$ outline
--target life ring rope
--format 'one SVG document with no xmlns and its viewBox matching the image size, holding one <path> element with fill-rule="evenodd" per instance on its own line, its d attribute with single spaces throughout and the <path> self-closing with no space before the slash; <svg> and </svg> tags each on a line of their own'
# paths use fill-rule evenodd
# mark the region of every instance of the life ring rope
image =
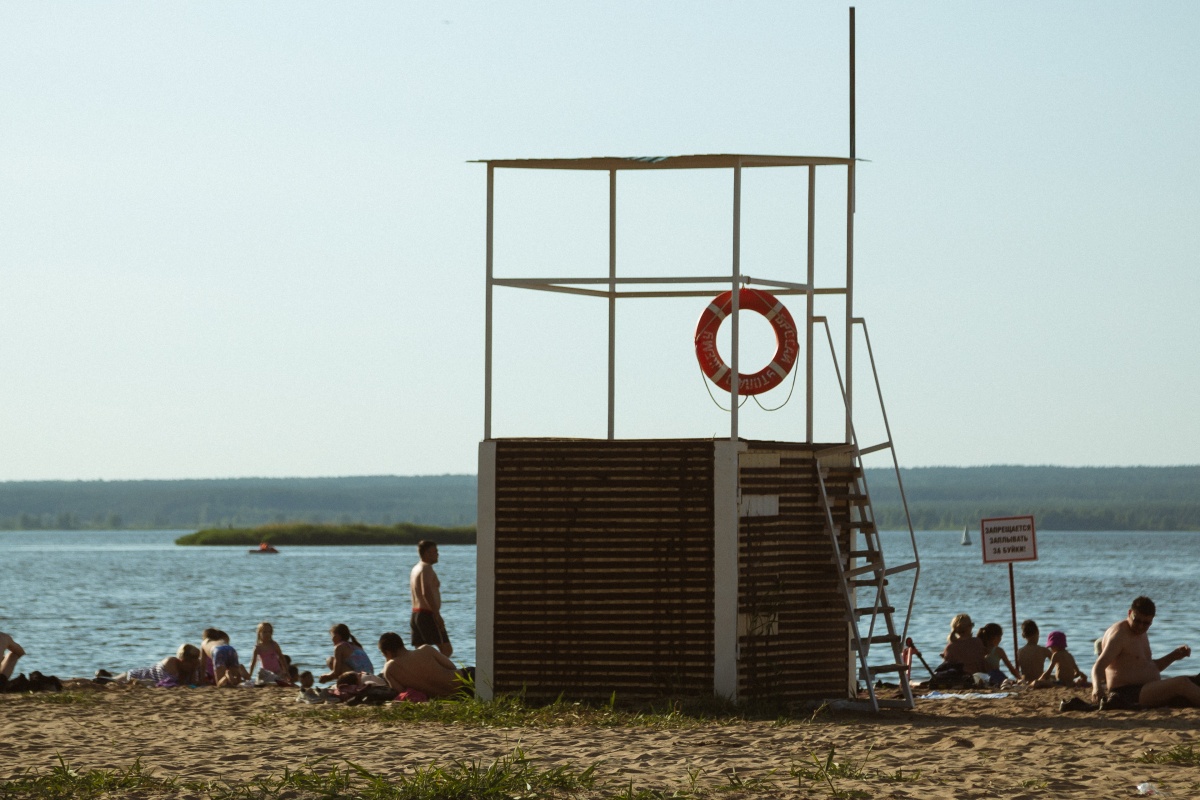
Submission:
<svg viewBox="0 0 1200 800">
<path fill-rule="evenodd" d="M 776 351 L 768 365 L 753 375 L 738 374 L 739 394 L 750 396 L 765 392 L 779 385 L 795 365 L 799 353 L 797 327 L 789 311 L 775 296 L 766 291 L 742 287 L 738 294 L 739 310 L 753 311 L 762 315 L 774 329 L 776 340 Z M 721 324 L 732 312 L 733 292 L 727 291 L 713 299 L 703 311 L 698 321 L 694 337 L 696 357 L 704 375 L 719 387 L 728 391 L 732 391 L 732 370 L 717 351 L 716 336 Z"/>
<path fill-rule="evenodd" d="M 738 406 L 740 410 L 751 398 L 763 411 L 772 412 L 778 411 L 788 404 L 794 392 L 798 371 L 793 371 L 791 384 L 786 398 L 777 406 L 770 408 L 764 406 L 757 395 L 746 395 L 741 397 Z M 710 381 L 701 370 L 700 379 L 713 403 L 723 411 L 730 412 L 733 407 L 725 408 L 713 394 Z"/>
</svg>

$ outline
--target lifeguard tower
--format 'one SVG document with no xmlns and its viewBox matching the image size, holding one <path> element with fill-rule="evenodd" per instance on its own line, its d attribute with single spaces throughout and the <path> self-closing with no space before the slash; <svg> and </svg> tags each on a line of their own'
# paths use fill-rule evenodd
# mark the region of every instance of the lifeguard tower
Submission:
<svg viewBox="0 0 1200 800">
<path fill-rule="evenodd" d="M 862 461 L 868 454 L 888 455 L 898 483 L 900 475 L 864 319 L 855 316 L 853 254 L 855 158 L 722 154 L 671 157 L 487 160 L 487 243 L 484 435 L 479 450 L 477 621 L 478 693 L 523 692 L 534 700 L 627 698 L 710 695 L 742 702 L 785 702 L 858 697 L 861 680 L 869 706 L 913 706 L 908 677 L 901 655 L 920 567 L 910 523 L 904 563 L 886 564 Z M 493 298 L 497 289 L 570 293 L 608 306 L 607 438 L 493 438 Z M 731 400 L 728 437 L 689 439 L 623 439 L 615 437 L 616 305 L 632 298 L 711 297 L 695 336 L 701 367 Z M 547 278 L 505 277 L 493 273 L 496 176 L 515 170 L 587 170 L 608 173 L 609 274 Z M 732 175 L 732 258 L 727 274 L 643 277 L 621 274 L 616 258 L 618 178 L 626 172 L 721 169 Z M 807 184 L 807 258 L 807 274 L 764 277 L 743 275 L 740 263 L 742 177 L 745 170 L 788 169 Z M 793 441 L 748 440 L 739 436 L 739 397 L 782 378 L 788 364 L 805 380 L 806 422 Z M 845 192 L 845 265 L 834 285 L 815 285 L 815 199 L 818 171 L 830 172 Z M 773 363 L 755 376 L 739 374 L 739 310 L 745 304 L 771 318 L 778 347 Z M 855 432 L 853 361 L 859 340 L 865 345 L 885 433 L 882 441 L 860 442 Z M 832 441 L 814 435 L 814 363 L 819 355 L 832 360 L 844 422 Z M 845 309 L 835 325 L 814 310 L 823 295 L 841 296 Z M 724 364 L 710 339 L 722 322 L 732 327 L 730 364 Z M 903 572 L 911 589 L 899 609 L 889 596 L 889 582 Z M 779 317 L 780 297 L 798 301 L 791 327 Z M 879 678 L 899 685 L 898 696 L 884 700 L 874 691 Z"/>
</svg>

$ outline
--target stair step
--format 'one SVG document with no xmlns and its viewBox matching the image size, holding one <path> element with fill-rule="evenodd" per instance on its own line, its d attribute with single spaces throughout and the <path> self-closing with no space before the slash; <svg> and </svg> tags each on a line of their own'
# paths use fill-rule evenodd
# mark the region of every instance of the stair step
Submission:
<svg viewBox="0 0 1200 800">
<path fill-rule="evenodd" d="M 864 640 L 862 640 L 869 644 L 877 644 L 898 643 L 900 640 L 899 635 L 895 634 L 885 634 L 870 637 Z"/>
<path fill-rule="evenodd" d="M 905 671 L 909 668 L 903 664 L 884 664 L 880 665 L 871 665 L 866 669 L 860 670 L 860 679 L 867 680 L 866 672 L 869 671 L 872 676 L 882 673 L 901 672 Z"/>
<path fill-rule="evenodd" d="M 907 700 L 889 699 L 882 699 L 876 698 L 876 704 L 881 708 L 897 708 L 910 709 L 914 707 L 912 703 Z"/>
<path fill-rule="evenodd" d="M 853 550 L 848 553 L 849 558 L 869 558 L 874 559 L 881 555 L 880 551 L 872 549 L 868 549 L 866 550 Z"/>
<path fill-rule="evenodd" d="M 862 616 L 874 614 L 877 610 L 872 606 L 864 607 L 855 608 L 854 611 L 857 616 Z M 895 608 L 891 606 L 881 606 L 877 609 L 879 614 L 895 614 Z"/>
<path fill-rule="evenodd" d="M 871 580 L 848 580 L 847 583 L 851 588 L 859 589 L 860 588 L 877 588 L 881 585 L 878 579 L 873 579 Z M 885 578 L 882 582 L 882 586 L 887 586 L 889 582 Z"/>
<path fill-rule="evenodd" d="M 876 563 L 845 570 L 843 575 L 847 578 L 854 578 L 861 575 L 873 572 L 879 574 L 883 574 L 884 570 L 882 566 Z"/>
</svg>

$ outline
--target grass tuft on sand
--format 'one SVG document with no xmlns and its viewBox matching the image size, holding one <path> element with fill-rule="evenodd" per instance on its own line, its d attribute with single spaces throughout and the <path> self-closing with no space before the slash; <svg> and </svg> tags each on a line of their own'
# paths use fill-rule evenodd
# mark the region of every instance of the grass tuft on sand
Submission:
<svg viewBox="0 0 1200 800">
<path fill-rule="evenodd" d="M 325 768 L 319 761 L 296 770 L 285 769 L 281 775 L 239 782 L 202 782 L 156 777 L 142 767 L 140 760 L 125 770 L 95 770 L 79 773 L 60 758 L 58 765 L 46 772 L 31 770 L 16 778 L 0 783 L 0 800 L 96 800 L 114 797 L 160 798 L 190 796 L 212 800 L 352 800 L 510 800 L 554 800 L 578 796 L 591 791 L 596 785 L 594 767 L 578 770 L 562 766 L 542 770 L 518 748 L 510 755 L 487 764 L 477 761 L 456 761 L 446 766 L 432 764 L 390 781 L 353 763 Z"/>
<path fill-rule="evenodd" d="M 560 698 L 548 705 L 529 705 L 518 695 L 501 695 L 490 701 L 467 698 L 444 699 L 428 703 L 390 703 L 378 706 L 311 705 L 288 713 L 291 717 L 328 719 L 352 724 L 365 720 L 391 725 L 434 722 L 443 724 L 482 728 L 635 727 L 658 729 L 683 729 L 715 724 L 730 725 L 746 721 L 752 713 L 716 699 L 666 701 L 641 707 L 621 708 L 614 700 L 603 704 L 592 704 Z"/>
</svg>

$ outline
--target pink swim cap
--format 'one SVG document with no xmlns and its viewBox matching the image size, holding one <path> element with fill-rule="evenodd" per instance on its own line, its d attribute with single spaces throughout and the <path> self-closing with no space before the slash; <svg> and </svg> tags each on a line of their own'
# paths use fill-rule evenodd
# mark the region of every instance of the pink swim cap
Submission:
<svg viewBox="0 0 1200 800">
<path fill-rule="evenodd" d="M 1067 648 L 1066 634 L 1061 631 L 1053 631 L 1047 635 L 1047 647 L 1052 647 Z"/>
</svg>

